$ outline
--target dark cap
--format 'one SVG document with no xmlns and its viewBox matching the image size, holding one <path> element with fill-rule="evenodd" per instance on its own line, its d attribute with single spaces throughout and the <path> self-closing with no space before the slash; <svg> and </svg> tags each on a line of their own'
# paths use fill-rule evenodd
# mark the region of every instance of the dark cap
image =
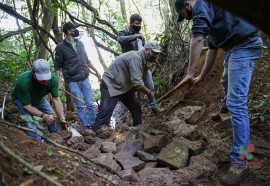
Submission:
<svg viewBox="0 0 270 186">
<path fill-rule="evenodd" d="M 69 31 L 67 30 L 75 29 L 79 27 L 79 25 L 74 25 L 73 23 L 69 22 L 68 22 L 64 24 L 63 27 L 63 31 L 65 34 Z"/>
<path fill-rule="evenodd" d="M 177 22 L 179 22 L 183 21 L 184 17 L 181 15 L 180 11 L 184 6 L 184 2 L 187 0 L 175 0 L 174 5 L 175 5 L 175 9 L 178 16 Z"/>
</svg>

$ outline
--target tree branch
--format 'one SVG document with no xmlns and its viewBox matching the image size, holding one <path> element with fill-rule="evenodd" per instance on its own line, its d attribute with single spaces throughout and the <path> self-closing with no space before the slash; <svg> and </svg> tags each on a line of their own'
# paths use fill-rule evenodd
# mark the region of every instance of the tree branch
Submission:
<svg viewBox="0 0 270 186">
<path fill-rule="evenodd" d="M 72 149 L 57 143 L 50 139 L 46 137 L 41 134 L 37 133 L 37 131 L 32 129 L 20 126 L 18 126 L 4 120 L 0 119 L 0 124 L 2 124 L 17 128 L 21 130 L 28 131 L 32 132 L 39 135 L 43 138 L 48 142 L 56 146 L 57 147 L 67 150 L 74 153 L 78 154 L 86 159 L 92 163 L 96 164 L 98 166 L 105 168 L 111 172 L 112 172 L 117 175 L 117 176 L 123 180 L 125 180 L 119 173 L 108 166 L 106 165 L 101 164 L 91 159 L 82 153 L 77 150 Z"/>
<path fill-rule="evenodd" d="M 25 27 L 24 29 L 15 31 L 11 31 L 6 34 L 0 36 L 0 42 L 3 40 L 12 36 L 20 34 L 25 33 L 33 29 L 33 27 L 31 26 L 29 27 Z"/>
</svg>

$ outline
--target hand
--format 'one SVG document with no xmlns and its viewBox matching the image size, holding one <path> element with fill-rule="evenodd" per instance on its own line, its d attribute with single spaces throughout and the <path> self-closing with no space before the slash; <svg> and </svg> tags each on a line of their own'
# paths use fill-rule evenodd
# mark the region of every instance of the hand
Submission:
<svg viewBox="0 0 270 186">
<path fill-rule="evenodd" d="M 203 77 L 199 75 L 200 76 L 198 76 L 192 80 L 193 82 L 193 84 L 197 84 L 201 81 L 203 81 Z"/>
<path fill-rule="evenodd" d="M 178 89 L 184 85 L 188 83 L 189 85 L 192 84 L 193 78 L 193 77 L 186 76 L 173 90 L 177 90 Z"/>
<path fill-rule="evenodd" d="M 143 34 L 136 34 L 136 36 L 137 38 L 142 40 L 143 42 L 145 39 L 145 38 Z"/>
<path fill-rule="evenodd" d="M 64 91 L 65 91 L 65 87 L 64 87 L 63 83 L 59 82 L 58 85 L 58 89 Z"/>
<path fill-rule="evenodd" d="M 98 79 L 99 82 L 101 82 L 101 76 L 97 71 L 96 75 Z"/>
<path fill-rule="evenodd" d="M 68 127 L 67 123 L 65 119 L 61 119 L 60 121 L 59 119 L 59 123 L 62 129 L 67 129 Z"/>
<path fill-rule="evenodd" d="M 150 101 L 152 101 L 154 99 L 154 95 L 150 90 L 148 95 L 147 93 L 148 99 Z"/>
<path fill-rule="evenodd" d="M 55 121 L 55 116 L 53 115 L 44 114 L 43 118 L 47 124 L 50 124 Z"/>
</svg>

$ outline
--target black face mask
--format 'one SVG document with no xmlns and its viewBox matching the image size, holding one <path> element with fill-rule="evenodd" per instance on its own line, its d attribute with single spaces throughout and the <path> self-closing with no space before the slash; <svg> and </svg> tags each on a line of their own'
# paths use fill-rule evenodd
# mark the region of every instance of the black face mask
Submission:
<svg viewBox="0 0 270 186">
<path fill-rule="evenodd" d="M 141 26 L 139 26 L 133 25 L 132 27 L 135 32 L 139 32 L 141 30 Z"/>
<path fill-rule="evenodd" d="M 150 50 L 149 49 L 149 53 L 146 54 L 145 60 L 148 62 L 155 62 L 157 58 L 156 57 L 152 55 L 152 51 Z"/>
<path fill-rule="evenodd" d="M 185 19 L 190 20 L 192 19 L 192 7 L 190 10 L 186 9 L 187 14 L 187 18 Z"/>
<path fill-rule="evenodd" d="M 78 37 L 79 35 L 79 31 L 76 29 L 71 35 L 74 37 Z"/>
</svg>

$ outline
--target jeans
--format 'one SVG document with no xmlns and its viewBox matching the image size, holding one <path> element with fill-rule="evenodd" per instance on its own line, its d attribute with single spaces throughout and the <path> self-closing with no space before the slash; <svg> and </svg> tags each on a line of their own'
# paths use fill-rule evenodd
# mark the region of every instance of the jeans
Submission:
<svg viewBox="0 0 270 186">
<path fill-rule="evenodd" d="M 50 105 L 47 100 L 47 99 L 43 98 L 45 99 L 39 104 L 35 106 L 34 107 L 40 111 L 46 114 L 53 115 L 54 113 Z M 31 116 L 31 114 L 24 109 L 22 104 L 19 100 L 15 100 L 14 103 L 17 107 L 20 113 L 25 116 Z M 57 132 L 58 130 L 58 128 L 56 122 L 54 122 L 50 124 L 49 123 L 48 128 L 49 132 Z M 41 137 L 39 135 L 29 131 L 26 131 L 27 135 L 40 141 L 43 141 Z M 38 130 L 37 124 L 35 123 L 32 124 L 32 127 L 30 127 L 30 123 L 25 121 L 24 124 L 26 128 L 31 128 L 34 130 Z"/>
<path fill-rule="evenodd" d="M 240 160 L 240 147 L 242 146 L 246 148 L 250 143 L 250 124 L 248 112 L 247 103 L 248 93 L 253 71 L 256 63 L 262 55 L 262 41 L 259 37 L 258 39 L 249 42 L 235 47 L 225 53 L 224 64 L 224 70 L 223 75 L 221 80 L 221 84 L 223 89 L 226 100 L 226 104 L 229 111 L 232 117 L 233 137 L 233 145 L 230 154 L 232 165 L 236 166 L 240 165 L 245 165 L 246 160 Z"/>
<path fill-rule="evenodd" d="M 144 78 L 144 82 L 145 86 L 153 93 L 154 96 L 154 84 L 151 71 L 148 68 Z M 157 106 L 156 102 L 155 97 L 153 99 L 149 101 L 149 106 L 152 108 L 157 108 Z"/>
<path fill-rule="evenodd" d="M 84 79 L 86 80 L 83 80 L 75 82 L 70 82 L 68 83 L 71 93 L 75 98 L 73 98 L 77 110 L 77 114 L 83 127 L 86 128 L 90 125 L 93 125 L 95 121 L 96 117 L 95 111 L 92 100 L 92 91 L 90 83 L 88 78 Z M 84 104 L 80 101 L 83 101 L 83 97 L 87 108 L 88 114 L 88 118 L 87 116 L 86 111 L 85 113 Z"/>
<path fill-rule="evenodd" d="M 95 124 L 92 129 L 93 129 L 95 133 L 98 133 L 98 131 L 102 126 L 111 124 L 110 123 L 110 119 L 114 110 L 115 107 L 119 99 L 127 108 L 128 108 L 131 113 L 133 120 L 133 126 L 137 125 L 142 124 L 142 116 L 141 105 L 135 94 L 135 91 L 132 89 L 125 93 L 121 95 L 114 97 L 110 97 L 107 85 L 103 80 L 100 85 L 101 95 L 101 99 L 96 119 Z"/>
</svg>

